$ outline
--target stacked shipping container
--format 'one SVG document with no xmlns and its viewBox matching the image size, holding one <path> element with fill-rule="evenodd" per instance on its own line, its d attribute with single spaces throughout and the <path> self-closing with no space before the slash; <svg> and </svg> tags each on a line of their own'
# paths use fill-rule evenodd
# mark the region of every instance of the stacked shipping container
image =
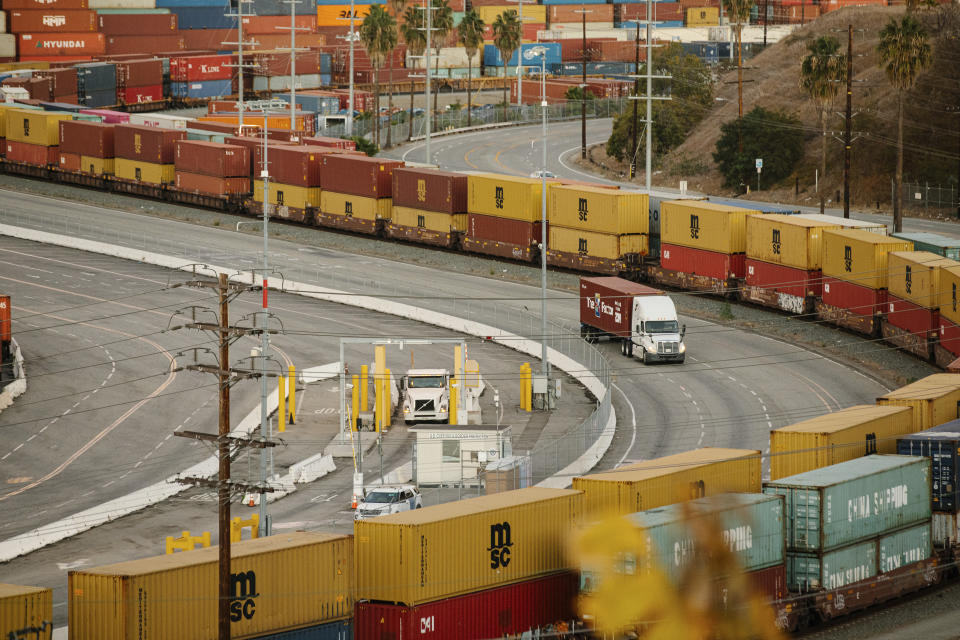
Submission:
<svg viewBox="0 0 960 640">
<path fill-rule="evenodd" d="M 960 420 L 954 420 L 944 424 L 898 439 L 897 453 L 901 455 L 923 456 L 930 459 L 932 480 L 931 490 L 932 526 L 932 536 L 935 546 L 947 548 L 960 542 Z"/>
<path fill-rule="evenodd" d="M 925 359 L 932 359 L 935 342 L 939 330 L 940 276 L 943 267 L 960 267 L 960 262 L 923 251 L 891 252 L 888 256 L 888 285 L 885 320 L 882 324 L 882 334 L 885 339 Z"/>
<path fill-rule="evenodd" d="M 459 245 L 460 238 L 467 228 L 467 176 L 463 174 L 427 169 L 407 168 L 395 168 L 392 175 L 392 213 L 390 222 L 387 226 L 387 233 L 390 237 L 414 240 L 427 244 L 449 247 Z"/>
<path fill-rule="evenodd" d="M 114 132 L 115 154 L 115 177 L 126 180 L 156 185 L 175 183 L 175 173 L 176 141 L 186 139 L 186 129 L 170 129 L 133 125 L 115 125 Z"/>
<path fill-rule="evenodd" d="M 217 196 L 233 196 L 250 193 L 250 151 L 247 147 L 210 142 L 187 140 L 178 140 L 175 144 L 175 183 L 178 189 L 189 192 Z"/>
<path fill-rule="evenodd" d="M 60 121 L 60 133 L 59 162 L 61 170 L 74 171 L 97 176 L 110 175 L 114 174 L 114 125 L 85 121 Z"/>
<path fill-rule="evenodd" d="M 542 239 L 541 218 L 541 181 L 529 178 L 486 173 L 468 174 L 468 228 L 463 240 L 464 250 L 529 261 L 537 254 L 536 246 Z"/>
<path fill-rule="evenodd" d="M 49 622 L 53 620 L 53 598 L 51 589 L 0 583 L 0 637 L 22 637 L 23 630 L 33 628 L 39 629 L 45 621 Z"/>
<path fill-rule="evenodd" d="M 928 376 L 877 398 L 877 405 L 895 407 L 909 407 L 912 411 L 912 431 L 921 431 L 960 418 L 960 375 L 942 373 Z"/>
<path fill-rule="evenodd" d="M 329 153 L 323 156 L 321 179 L 321 205 L 317 214 L 319 223 L 326 226 L 374 233 L 378 226 L 391 219 L 393 170 L 404 166 L 404 162 L 355 154 Z"/>
<path fill-rule="evenodd" d="M 268 151 L 271 182 L 266 199 L 262 180 L 254 180 L 254 200 L 261 203 L 267 200 L 273 207 L 272 215 L 282 218 L 303 221 L 307 219 L 309 209 L 321 207 L 321 178 L 323 170 L 323 158 L 333 150 L 312 146 L 280 145 L 271 147 Z M 256 140 L 253 152 L 254 168 L 263 167 L 262 147 Z"/>
<path fill-rule="evenodd" d="M 940 269 L 939 312 L 939 329 L 938 342 L 934 350 L 936 363 L 943 367 L 949 366 L 960 354 L 960 303 L 958 303 L 958 287 L 960 287 L 960 267 L 953 267 L 949 266 Z"/>
<path fill-rule="evenodd" d="M 69 113 L 14 109 L 5 111 L 6 128 L 6 147 L 5 156 L 8 161 L 43 167 L 59 164 L 58 148 L 60 131 L 59 124 L 61 120 L 69 120 L 73 117 Z"/>
</svg>

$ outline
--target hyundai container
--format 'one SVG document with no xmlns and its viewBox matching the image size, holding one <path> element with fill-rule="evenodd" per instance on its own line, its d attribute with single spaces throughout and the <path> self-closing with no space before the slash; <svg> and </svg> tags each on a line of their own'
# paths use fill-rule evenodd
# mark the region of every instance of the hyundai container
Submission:
<svg viewBox="0 0 960 640">
<path fill-rule="evenodd" d="M 103 55 L 106 51 L 106 38 L 103 33 L 80 32 L 72 32 L 68 33 L 18 33 L 18 51 L 40 56 L 94 56 Z"/>
<path fill-rule="evenodd" d="M 39 628 L 46 622 L 53 623 L 53 589 L 9 584 L 0 584 L 0 637 L 36 637 L 35 633 L 27 634 L 26 630 L 32 628 Z M 4 313 L 0 304 L 0 314 Z M 0 332 L 2 332 L 2 322 L 0 322 Z"/>
<path fill-rule="evenodd" d="M 877 405 L 887 405 L 909 407 L 913 410 L 913 430 L 917 431 L 931 428 L 959 418 L 960 410 L 960 375 L 943 373 L 932 375 L 897 389 L 877 398 Z"/>
<path fill-rule="evenodd" d="M 405 167 L 393 170 L 393 182 L 392 189 L 394 205 L 449 214 L 462 214 L 467 212 L 467 185 L 468 179 L 465 174 L 427 169 Z"/>
</svg>

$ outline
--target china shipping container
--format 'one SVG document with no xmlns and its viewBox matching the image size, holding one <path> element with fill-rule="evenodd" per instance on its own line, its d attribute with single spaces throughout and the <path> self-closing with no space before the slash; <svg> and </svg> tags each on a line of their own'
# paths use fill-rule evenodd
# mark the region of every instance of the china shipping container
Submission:
<svg viewBox="0 0 960 640">
<path fill-rule="evenodd" d="M 17 634 L 26 628 L 39 627 L 46 621 L 53 622 L 53 601 L 52 589 L 8 584 L 0 584 L 0 637 L 23 637 Z M 4 296 L 0 296 L 1 303 Z"/>
<path fill-rule="evenodd" d="M 356 638 L 390 638 L 394 640 L 411 640 L 422 637 L 453 638 L 472 640 L 518 635 L 527 631 L 563 620 L 571 620 L 576 616 L 575 603 L 578 581 L 574 574 L 563 572 L 534 579 L 413 606 L 371 602 L 357 602 L 355 609 L 354 625 Z"/>
<path fill-rule="evenodd" d="M 930 252 L 949 259 L 960 261 L 960 241 L 956 238 L 946 236 L 934 233 L 918 232 L 900 232 L 891 234 L 894 237 L 912 242 L 915 250 L 920 251 Z"/>
<path fill-rule="evenodd" d="M 373 198 L 359 196 L 323 189 L 320 196 L 320 209 L 327 214 L 338 215 L 372 221 L 383 219 L 388 220 L 391 216 L 392 200 L 388 198 Z"/>
<path fill-rule="evenodd" d="M 930 488 L 931 484 L 930 459 L 920 457 L 889 455 L 871 455 L 765 483 L 763 493 L 786 496 L 787 530 L 786 545 L 789 550 L 805 552 L 827 550 L 869 538 L 891 530 L 927 521 L 931 518 Z"/>
<path fill-rule="evenodd" d="M 820 270 L 822 266 L 823 243 L 822 230 L 826 228 L 840 228 L 839 224 L 799 219 L 792 215 L 775 214 L 749 216 L 746 221 L 746 257 L 803 270 Z"/>
<path fill-rule="evenodd" d="M 394 205 L 450 214 L 462 214 L 467 212 L 467 176 L 461 173 L 407 167 L 394 169 L 392 190 Z"/>
<path fill-rule="evenodd" d="M 468 216 L 467 231 L 463 241 L 465 250 L 486 255 L 492 255 L 522 260 L 531 260 L 535 253 L 535 246 L 542 240 L 540 219 L 534 222 L 471 213 Z"/>
<path fill-rule="evenodd" d="M 57 165 L 59 162 L 59 156 L 58 147 L 33 144 L 7 140 L 6 145 L 5 157 L 8 161 L 17 162 L 37 166 Z"/>
<path fill-rule="evenodd" d="M 925 251 L 896 251 L 888 253 L 888 294 L 913 303 L 923 308 L 936 309 L 940 306 L 940 275 L 942 267 L 960 267 L 960 262 Z"/>
<path fill-rule="evenodd" d="M 175 33 L 177 29 L 177 15 L 170 13 L 153 13 L 121 14 L 98 13 L 97 22 L 99 31 L 107 35 L 150 36 L 166 33 Z"/>
<path fill-rule="evenodd" d="M 174 161 L 177 171 L 206 175 L 224 178 L 245 176 L 249 180 L 250 172 L 250 149 L 241 146 L 190 140 L 176 140 L 175 145 L 175 157 Z"/>
<path fill-rule="evenodd" d="M 322 191 L 319 187 L 308 187 L 270 182 L 267 193 L 267 203 L 299 209 L 306 209 L 310 207 L 320 207 Z M 253 180 L 255 202 L 264 202 L 264 186 L 262 180 Z"/>
<path fill-rule="evenodd" d="M 955 420 L 932 428 L 898 438 L 896 454 L 902 455 L 923 456 L 931 459 L 932 492 L 932 507 L 934 511 L 957 512 L 960 507 L 960 420 Z"/>
<path fill-rule="evenodd" d="M 68 576 L 68 615 L 71 638 L 106 640 L 134 637 L 175 637 L 184 640 L 214 638 L 217 630 L 217 570 L 218 548 L 214 546 L 183 553 L 161 556 L 70 572 Z M 339 534 L 294 532 L 232 544 L 233 611 L 239 614 L 230 627 L 234 638 L 247 638 L 345 618 L 350 615 L 353 605 L 353 537 Z"/>
<path fill-rule="evenodd" d="M 913 251 L 912 242 L 855 229 L 830 229 L 823 232 L 824 243 L 823 270 L 824 275 L 853 283 L 869 289 L 885 289 L 887 285 L 887 261 L 888 253 L 894 251 Z"/>
<path fill-rule="evenodd" d="M 321 185 L 323 189 L 329 189 L 342 193 L 372 198 L 389 198 L 391 194 L 393 169 L 405 166 L 404 162 L 349 154 L 326 154 L 323 158 Z"/>
<path fill-rule="evenodd" d="M 597 233 L 624 235 L 629 234 L 647 234 L 649 227 L 648 209 L 649 205 L 648 196 L 644 193 L 585 186 L 569 186 L 557 185 L 549 188 L 548 197 L 548 220 L 552 228 L 558 226 L 586 230 Z"/>
<path fill-rule="evenodd" d="M 661 201 L 660 210 L 660 231 L 662 243 L 682 246 L 725 254 L 734 254 L 746 252 L 746 216 L 757 214 L 756 211 L 740 207 L 714 204 L 706 201 L 688 200 Z"/>
<path fill-rule="evenodd" d="M 182 191 L 217 196 L 224 196 L 250 193 L 250 177 L 226 177 L 176 170 L 174 184 Z"/>
<path fill-rule="evenodd" d="M 661 237 L 660 253 L 661 265 L 664 269 L 681 273 L 705 277 L 720 281 L 725 281 L 730 278 L 745 277 L 745 256 L 741 253 L 730 254 L 707 250 L 693 248 L 688 246 L 669 244 Z"/>
<path fill-rule="evenodd" d="M 8 295 L 0 295 L 0 342 L 10 342 L 12 335 L 12 322 L 11 318 L 12 310 L 11 297 Z"/>
<path fill-rule="evenodd" d="M 870 405 L 858 405 L 775 429 L 770 431 L 770 478 L 774 480 L 825 467 L 873 453 L 896 453 L 896 437 L 915 431 L 912 412 L 903 407 L 885 407 Z"/>
<path fill-rule="evenodd" d="M 44 146 L 55 146 L 59 144 L 59 121 L 73 119 L 69 113 L 26 110 L 13 110 L 6 113 L 6 138 L 8 142 L 12 141 Z"/>
<path fill-rule="evenodd" d="M 541 222 L 541 181 L 529 178 L 487 173 L 468 174 L 468 213 L 477 214 L 527 222 Z"/>
<path fill-rule="evenodd" d="M 169 129 L 150 126 L 143 126 L 126 124 L 116 126 L 114 131 L 115 157 L 158 164 L 173 164 L 175 160 L 175 142 L 186 139 L 186 129 Z"/>
<path fill-rule="evenodd" d="M 580 277 L 579 299 L 581 326 L 589 326 L 614 336 L 624 336 L 629 335 L 632 323 L 633 298 L 639 296 L 654 296 L 665 295 L 662 290 L 616 277 Z"/>
<path fill-rule="evenodd" d="M 18 35 L 18 50 L 23 57 L 23 52 L 29 52 L 34 55 L 53 56 L 92 56 L 103 55 L 106 51 L 106 37 L 103 33 L 76 32 L 74 33 L 22 33 Z"/>
<path fill-rule="evenodd" d="M 914 431 L 924 430 L 960 418 L 960 377 L 955 374 L 934 374 L 878 397 L 876 401 L 878 405 L 908 407 L 912 408 L 912 425 Z"/>
<path fill-rule="evenodd" d="M 701 448 L 694 450 L 624 466 L 614 471 L 591 474 L 573 479 L 573 489 L 584 492 L 584 512 L 588 516 L 607 513 L 622 515 L 655 508 L 691 499 L 731 492 L 759 492 L 761 485 L 761 459 L 759 450 L 714 448 Z"/>
<path fill-rule="evenodd" d="M 89 10 L 8 10 L 8 23 L 10 33 L 32 33 L 97 32 L 97 16 L 96 12 Z"/>
<path fill-rule="evenodd" d="M 115 177 L 122 179 L 156 185 L 169 184 L 175 182 L 175 164 L 160 164 L 118 157 L 114 160 Z"/>
<path fill-rule="evenodd" d="M 561 489 L 527 488 L 355 522 L 357 587 L 357 599 L 403 604 L 410 606 L 531 579 L 567 569 L 568 563 L 565 556 L 565 531 L 580 521 L 582 501 L 581 492 Z"/>
</svg>

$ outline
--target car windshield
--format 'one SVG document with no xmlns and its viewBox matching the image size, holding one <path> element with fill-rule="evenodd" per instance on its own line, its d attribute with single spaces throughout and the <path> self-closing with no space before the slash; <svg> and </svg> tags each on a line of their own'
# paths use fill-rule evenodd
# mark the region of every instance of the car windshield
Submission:
<svg viewBox="0 0 960 640">
<path fill-rule="evenodd" d="M 648 321 L 645 325 L 647 332 L 652 334 L 661 333 L 678 333 L 679 329 L 678 322 L 674 320 L 669 320 L 665 321 Z"/>
<path fill-rule="evenodd" d="M 386 504 L 396 502 L 398 501 L 398 492 L 392 492 L 374 491 L 366 496 L 365 501 L 367 503 Z"/>
<path fill-rule="evenodd" d="M 444 381 L 443 376 L 415 376 L 410 378 L 408 384 L 409 388 L 442 388 L 444 385 Z"/>
</svg>

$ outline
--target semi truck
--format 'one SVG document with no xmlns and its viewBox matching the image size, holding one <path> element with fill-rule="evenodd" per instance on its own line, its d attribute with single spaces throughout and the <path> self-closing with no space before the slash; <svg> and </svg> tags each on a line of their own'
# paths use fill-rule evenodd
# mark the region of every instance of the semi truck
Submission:
<svg viewBox="0 0 960 640">
<path fill-rule="evenodd" d="M 406 424 L 412 424 L 431 421 L 446 422 L 449 417 L 449 372 L 445 369 L 409 369 L 403 379 L 403 417 Z"/>
<path fill-rule="evenodd" d="M 684 342 L 686 326 L 680 326 L 673 300 L 661 290 L 615 277 L 580 277 L 580 325 L 581 337 L 593 341 L 601 337 L 607 337 L 620 342 L 622 354 L 627 357 L 640 357 L 645 364 L 659 361 L 683 363 L 685 359 L 686 346 Z"/>
</svg>

